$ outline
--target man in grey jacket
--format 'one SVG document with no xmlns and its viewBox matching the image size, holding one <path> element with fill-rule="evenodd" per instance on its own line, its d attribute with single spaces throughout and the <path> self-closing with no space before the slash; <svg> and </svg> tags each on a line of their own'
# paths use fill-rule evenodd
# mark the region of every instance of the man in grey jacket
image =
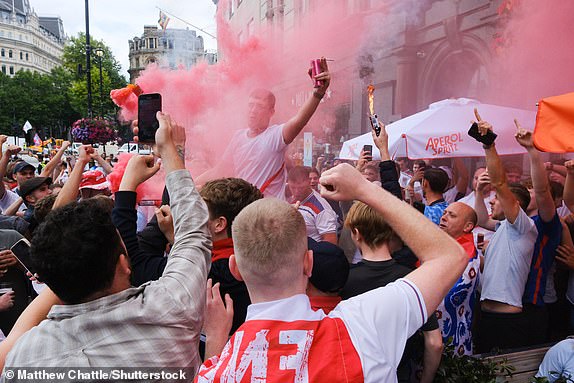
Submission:
<svg viewBox="0 0 574 383">
<path fill-rule="evenodd" d="M 110 211 L 105 209 L 99 197 L 71 204 L 53 212 L 39 228 L 32 243 L 31 254 L 36 263 L 39 276 L 63 303 L 52 307 L 44 321 L 21 337 L 7 357 L 5 372 L 10 367 L 169 367 L 187 368 L 192 376 L 200 362 L 197 350 L 205 302 L 205 282 L 210 264 L 211 242 L 207 226 L 208 215 L 206 206 L 196 189 L 182 158 L 178 154 L 172 138 L 181 127 L 171 123 L 170 117 L 158 112 L 160 127 L 156 134 L 156 144 L 166 175 L 166 185 L 171 198 L 171 208 L 175 229 L 175 240 L 163 275 L 157 280 L 135 288 L 130 285 L 130 266 L 127 255 L 133 244 L 123 242 L 111 220 Z M 158 171 L 160 165 L 150 156 L 136 156 L 129 161 L 119 190 L 135 191 L 136 187 Z"/>
</svg>

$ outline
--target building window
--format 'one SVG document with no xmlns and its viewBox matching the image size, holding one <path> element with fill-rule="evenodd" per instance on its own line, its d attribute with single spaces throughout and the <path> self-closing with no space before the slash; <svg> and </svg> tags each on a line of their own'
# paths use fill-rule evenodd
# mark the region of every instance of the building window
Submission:
<svg viewBox="0 0 574 383">
<path fill-rule="evenodd" d="M 6 74 L 6 66 L 4 65 L 2 65 L 2 73 L 5 74 Z"/>
<path fill-rule="evenodd" d="M 0 56 L 3 57 L 5 57 L 5 50 L 3 47 L 0 52 Z"/>
<path fill-rule="evenodd" d="M 12 58 L 13 57 L 13 53 L 12 50 L 9 50 L 8 55 L 9 58 Z"/>
<path fill-rule="evenodd" d="M 151 38 L 149 40 L 149 48 L 151 49 L 155 49 L 155 39 Z"/>
<path fill-rule="evenodd" d="M 10 66 L 9 71 L 10 75 L 13 75 L 14 73 L 14 67 L 12 66 Z"/>
<path fill-rule="evenodd" d="M 20 52 L 20 60 L 23 60 L 23 52 Z"/>
<path fill-rule="evenodd" d="M 29 59 L 29 55 L 27 52 L 25 56 L 26 57 L 26 61 L 30 60 Z"/>
</svg>

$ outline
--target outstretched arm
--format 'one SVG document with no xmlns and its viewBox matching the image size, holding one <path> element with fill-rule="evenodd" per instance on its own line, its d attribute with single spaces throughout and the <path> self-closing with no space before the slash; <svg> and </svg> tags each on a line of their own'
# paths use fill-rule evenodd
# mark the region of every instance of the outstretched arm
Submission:
<svg viewBox="0 0 574 383">
<path fill-rule="evenodd" d="M 52 209 L 55 209 L 64 206 L 76 200 L 77 198 L 83 172 L 86 165 L 90 160 L 90 155 L 94 152 L 94 148 L 89 145 L 83 145 L 79 150 L 79 156 L 67 181 L 57 196 Z"/>
<path fill-rule="evenodd" d="M 532 132 L 529 131 L 521 127 L 516 119 L 514 119 L 517 130 L 515 137 L 518 143 L 526 149 L 528 153 L 530 161 L 531 175 L 536 201 L 538 208 L 538 213 L 543 222 L 551 222 L 556 213 L 556 209 L 552 196 L 545 166 L 540 157 L 538 150 L 534 147 L 533 142 Z"/>
<path fill-rule="evenodd" d="M 286 144 L 290 144 L 306 125 L 316 110 L 321 100 L 324 96 L 330 83 L 330 73 L 329 75 L 326 59 L 322 57 L 321 64 L 322 73 L 320 73 L 315 76 L 315 80 L 323 81 L 321 85 L 315 89 L 313 96 L 307 100 L 297 114 L 288 121 L 283 127 L 283 139 Z"/>
<path fill-rule="evenodd" d="M 574 211 L 574 160 L 568 160 L 565 164 L 567 171 L 566 179 L 564 188 L 563 197 L 564 202 L 566 206 L 571 212 Z"/>
<path fill-rule="evenodd" d="M 506 218 L 510 223 L 514 223 L 521 209 L 518 201 L 509 188 L 507 183 L 505 169 L 493 143 L 491 146 L 483 146 L 485 153 L 488 173 L 489 175 L 491 184 L 497 192 L 497 198 L 500 202 Z M 478 113 L 477 109 L 475 109 L 475 113 L 478 123 L 479 130 L 483 136 L 489 131 L 492 131 L 492 125 L 485 121 L 483 121 Z"/>
<path fill-rule="evenodd" d="M 405 203 L 398 203 L 395 196 L 365 179 L 359 172 L 349 165 L 343 164 L 323 173 L 320 180 L 322 187 L 321 192 L 324 197 L 336 200 L 359 200 L 370 206 L 382 215 L 384 219 L 421 261 L 421 266 L 406 277 L 416 285 L 422 294 L 428 316 L 432 314 L 461 275 L 467 263 L 466 254 L 460 245 L 452 238 L 441 230 L 423 215 Z"/>
<path fill-rule="evenodd" d="M 40 176 L 47 177 L 51 177 L 53 171 L 58 164 L 61 163 L 62 157 L 65 152 L 70 145 L 70 141 L 63 141 L 61 147 L 56 154 L 46 165 L 42 171 L 40 175 Z"/>
</svg>

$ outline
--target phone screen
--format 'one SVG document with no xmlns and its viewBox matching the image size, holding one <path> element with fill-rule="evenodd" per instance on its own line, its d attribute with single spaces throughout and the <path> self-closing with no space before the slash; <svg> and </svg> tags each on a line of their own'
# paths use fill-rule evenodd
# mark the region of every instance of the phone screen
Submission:
<svg viewBox="0 0 574 383">
<path fill-rule="evenodd" d="M 159 123 L 156 116 L 157 112 L 162 110 L 162 106 L 161 95 L 157 93 L 152 93 L 148 94 L 143 94 L 138 97 L 138 138 L 141 143 L 155 143 L 155 133 L 159 127 Z"/>
<path fill-rule="evenodd" d="M 22 238 L 11 247 L 11 251 L 12 251 L 19 262 L 24 268 L 32 274 L 36 273 L 33 267 L 30 256 L 30 244 L 28 240 L 24 238 Z"/>
</svg>

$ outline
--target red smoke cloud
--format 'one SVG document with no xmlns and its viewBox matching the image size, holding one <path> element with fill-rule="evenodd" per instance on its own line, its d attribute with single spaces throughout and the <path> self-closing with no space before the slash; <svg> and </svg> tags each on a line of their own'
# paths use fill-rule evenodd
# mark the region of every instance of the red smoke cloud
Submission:
<svg viewBox="0 0 574 383">
<path fill-rule="evenodd" d="M 574 91 L 574 51 L 572 43 L 574 36 L 574 0 L 556 0 L 545 2 L 534 0 L 521 0 L 509 11 L 508 22 L 502 34 L 503 46 L 493 60 L 488 70 L 492 74 L 491 87 L 486 97 L 493 102 L 531 109 L 535 109 L 535 103 L 542 98 Z"/>
<path fill-rule="evenodd" d="M 277 100 L 275 117 L 270 123 L 281 123 L 295 114 L 306 98 L 312 95 L 312 82 L 307 73 L 310 60 L 323 56 L 336 60 L 329 63 L 332 79 L 329 98 L 324 101 L 309 124 L 309 128 L 316 132 L 323 128 L 334 124 L 334 114 L 340 103 L 348 103 L 351 97 L 351 86 L 353 79 L 358 77 L 357 63 L 365 32 L 365 18 L 380 10 L 383 0 L 374 0 L 377 6 L 368 13 L 349 15 L 346 3 L 337 1 L 326 1 L 314 10 L 309 10 L 299 24 L 285 33 L 278 27 L 260 29 L 240 44 L 237 38 L 238 31 L 232 30 L 224 17 L 227 1 L 220 1 L 217 18 L 220 55 L 218 63 L 214 65 L 200 64 L 190 69 L 166 70 L 151 65 L 136 81 L 145 93 L 162 93 L 163 109 L 187 129 L 187 160 L 198 165 L 191 169 L 195 176 L 207 167 L 216 165 L 234 131 L 246 127 L 247 97 L 254 88 L 266 88 L 275 92 Z M 122 115 L 126 120 L 138 117 L 136 108 L 133 103 L 122 108 Z"/>
</svg>

